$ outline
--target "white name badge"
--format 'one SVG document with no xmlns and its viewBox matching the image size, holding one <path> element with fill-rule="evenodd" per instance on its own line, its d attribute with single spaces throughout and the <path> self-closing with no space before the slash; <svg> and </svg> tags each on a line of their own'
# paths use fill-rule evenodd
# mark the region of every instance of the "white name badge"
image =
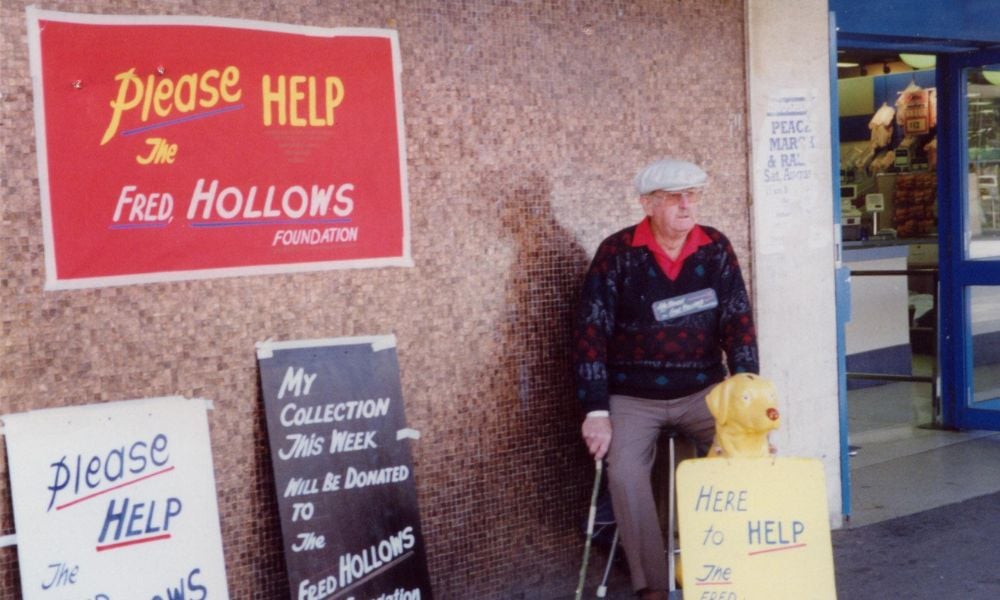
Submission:
<svg viewBox="0 0 1000 600">
<path fill-rule="evenodd" d="M 654 302 L 652 306 L 653 314 L 657 321 L 669 320 L 715 308 L 718 304 L 718 298 L 713 288 L 707 288 L 683 295 Z"/>
</svg>

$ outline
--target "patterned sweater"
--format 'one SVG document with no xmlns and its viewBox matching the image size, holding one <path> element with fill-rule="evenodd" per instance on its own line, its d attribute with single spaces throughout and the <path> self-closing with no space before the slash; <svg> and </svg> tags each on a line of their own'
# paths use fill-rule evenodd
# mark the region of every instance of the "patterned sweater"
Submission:
<svg viewBox="0 0 1000 600">
<path fill-rule="evenodd" d="M 578 397 L 585 411 L 608 410 L 610 393 L 654 399 L 673 399 L 694 393 L 727 377 L 723 351 L 731 372 L 759 372 L 758 355 L 751 306 L 737 258 L 729 240 L 715 228 L 700 226 L 710 241 L 686 258 L 674 281 L 667 277 L 647 246 L 632 246 L 636 225 L 610 236 L 600 245 L 585 278 L 574 330 L 573 359 Z M 704 299 L 713 295 L 708 289 L 714 290 L 717 306 Z"/>
</svg>

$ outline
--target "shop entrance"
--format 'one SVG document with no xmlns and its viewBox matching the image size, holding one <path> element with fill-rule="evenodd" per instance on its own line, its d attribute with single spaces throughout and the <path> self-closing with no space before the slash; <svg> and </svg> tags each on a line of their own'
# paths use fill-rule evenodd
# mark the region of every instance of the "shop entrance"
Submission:
<svg viewBox="0 0 1000 600">
<path fill-rule="evenodd" d="M 893 386 L 914 399 L 902 398 L 906 406 L 870 408 L 881 412 L 876 423 L 884 425 L 887 419 L 931 426 L 940 424 L 940 406 L 937 382 L 938 294 L 937 167 L 936 72 L 933 66 L 887 49 L 842 49 L 838 52 L 839 144 L 839 212 L 843 262 L 851 272 L 851 319 L 845 324 L 845 364 L 848 390 L 858 397 L 862 407 L 870 404 L 863 397 L 888 384 L 921 384 Z"/>
<path fill-rule="evenodd" d="M 955 41 L 867 40 L 859 44 L 855 39 L 837 46 L 837 90 L 839 141 L 840 222 L 843 264 L 850 270 L 850 318 L 844 325 L 845 393 L 845 455 L 865 451 L 863 440 L 886 440 L 902 430 L 1000 430 L 1000 81 L 1000 50 L 983 50 Z M 851 471 L 855 461 L 844 468 L 845 513 L 850 517 Z"/>
<path fill-rule="evenodd" d="M 838 83 L 840 139 L 840 214 L 844 263 L 852 270 L 852 318 L 845 327 L 848 391 L 854 391 L 891 382 L 925 384 L 924 393 L 914 394 L 912 412 L 918 426 L 1000 430 L 1000 49 L 917 55 L 883 49 L 839 49 Z"/>
<path fill-rule="evenodd" d="M 938 382 L 939 242 L 937 227 L 937 122 L 931 101 L 936 101 L 936 71 L 933 64 L 904 62 L 895 48 L 836 48 L 836 121 L 840 133 L 833 154 L 838 163 L 839 202 L 834 211 L 841 234 L 841 261 L 849 275 L 846 293 L 838 296 L 838 303 L 851 307 L 843 321 L 842 456 L 842 495 L 847 517 L 853 515 L 852 469 L 873 457 L 872 445 L 912 438 L 914 428 L 940 426 L 941 406 Z"/>
</svg>

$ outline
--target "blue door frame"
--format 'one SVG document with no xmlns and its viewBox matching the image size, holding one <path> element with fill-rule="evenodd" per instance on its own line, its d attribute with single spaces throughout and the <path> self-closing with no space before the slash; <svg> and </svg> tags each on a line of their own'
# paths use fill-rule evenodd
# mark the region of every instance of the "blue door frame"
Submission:
<svg viewBox="0 0 1000 600">
<path fill-rule="evenodd" d="M 839 203 L 833 203 L 833 220 L 836 237 L 835 287 L 836 303 L 836 327 L 839 424 L 842 514 L 848 519 L 852 513 L 849 447 L 849 419 L 847 402 L 845 325 L 850 319 L 850 271 L 842 262 L 842 238 L 840 234 L 841 215 Z M 839 140 L 839 109 L 837 75 L 837 29 L 835 12 L 829 13 L 830 68 L 831 119 L 831 140 Z M 832 198 L 840 198 L 839 178 L 840 166 L 839 152 L 833 150 L 831 157 L 834 188 Z"/>
<path fill-rule="evenodd" d="M 1000 411 L 970 407 L 973 389 L 973 338 L 970 320 L 969 286 L 1000 286 L 1000 258 L 971 260 L 966 257 L 965 245 L 968 165 L 968 104 L 966 96 L 965 68 L 1000 63 L 1000 48 L 938 56 L 938 159 L 947 158 L 939 172 L 938 193 L 940 293 L 942 417 L 944 426 L 961 429 L 1000 429 Z"/>
</svg>

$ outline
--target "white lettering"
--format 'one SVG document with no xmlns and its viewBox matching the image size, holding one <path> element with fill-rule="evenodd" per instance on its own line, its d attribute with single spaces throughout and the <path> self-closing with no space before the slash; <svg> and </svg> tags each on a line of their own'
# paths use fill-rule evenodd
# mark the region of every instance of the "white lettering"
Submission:
<svg viewBox="0 0 1000 600">
<path fill-rule="evenodd" d="M 403 464 L 398 466 L 362 471 L 349 466 L 346 473 L 344 489 L 350 489 L 359 488 L 377 485 L 383 485 L 407 480 L 409 476 L 409 468 Z"/>
<path fill-rule="evenodd" d="M 334 429 L 331 434 L 329 453 L 348 452 L 376 448 L 377 446 L 374 440 L 375 431 L 357 432 L 341 431 Z"/>
<path fill-rule="evenodd" d="M 319 185 L 292 185 L 279 192 L 275 185 L 266 186 L 262 205 L 258 203 L 259 186 L 253 185 L 243 189 L 232 185 L 221 188 L 219 180 L 214 179 L 209 182 L 203 178 L 197 180 L 188 205 L 187 217 L 189 221 L 218 219 L 229 220 L 239 216 L 245 219 L 254 219 L 283 217 L 291 219 L 299 219 L 307 216 L 315 218 L 332 217 L 343 218 L 353 213 L 355 185 L 351 183 Z M 328 234 L 333 236 L 327 243 L 338 241 L 357 241 L 356 228 L 331 228 L 335 232 Z M 133 186 L 126 186 L 120 195 L 115 213 L 115 220 L 121 217 L 126 204 L 136 202 L 130 194 L 137 189 Z M 336 230 L 351 231 L 355 233 L 337 233 Z M 283 245 L 293 245 L 287 241 Z M 140 208 L 152 209 L 148 206 Z"/>
<path fill-rule="evenodd" d="M 358 419 L 369 419 L 387 416 L 390 405 L 390 398 L 379 398 L 377 399 L 354 400 L 333 404 L 306 406 L 301 407 L 291 402 L 286 404 L 282 409 L 280 415 L 280 421 L 284 427 L 308 425 L 339 422 Z M 289 389 L 294 389 L 297 374 L 291 374 L 291 367 L 285 376 Z M 283 381 L 282 390 L 286 387 Z M 279 393 L 279 399 L 284 395 Z"/>
<path fill-rule="evenodd" d="M 307 579 L 302 580 L 299 585 L 298 592 L 298 600 L 321 600 L 330 596 L 338 589 L 337 581 L 335 576 L 331 575 L 313 584 Z"/>
<path fill-rule="evenodd" d="M 364 549 L 361 553 L 346 553 L 340 556 L 339 563 L 339 581 L 341 585 L 346 586 L 397 558 L 414 547 L 417 542 L 412 527 L 408 526 L 396 534 Z"/>
<path fill-rule="evenodd" d="M 317 228 L 289 230 L 277 230 L 272 241 L 272 246 L 316 245 L 338 243 L 349 243 L 358 241 L 359 235 L 359 227 L 354 226 L 350 227 L 329 227 L 321 230 Z"/>
</svg>

